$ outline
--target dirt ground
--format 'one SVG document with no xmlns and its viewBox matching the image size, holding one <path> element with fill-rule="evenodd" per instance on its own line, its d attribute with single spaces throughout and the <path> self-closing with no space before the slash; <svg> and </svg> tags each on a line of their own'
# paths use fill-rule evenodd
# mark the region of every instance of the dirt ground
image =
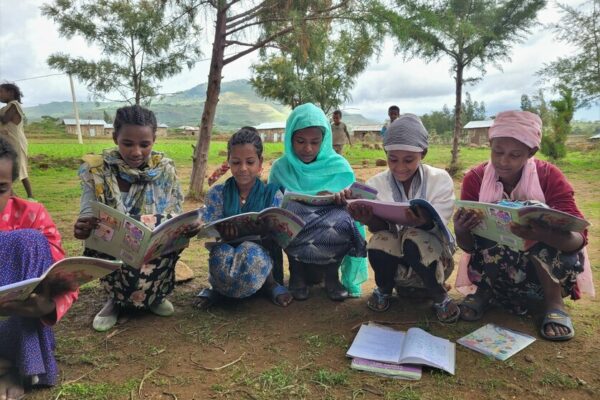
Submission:
<svg viewBox="0 0 600 400">
<path fill-rule="evenodd" d="M 264 399 L 523 399 L 600 399 L 600 331 L 600 311 L 598 300 L 569 301 L 568 306 L 575 323 L 577 336 L 567 343 L 550 343 L 538 336 L 538 316 L 517 317 L 492 309 L 480 322 L 443 325 L 436 321 L 430 301 L 396 298 L 388 312 L 379 314 L 366 309 L 366 297 L 373 288 L 373 276 L 363 287 L 363 297 L 339 303 L 329 301 L 322 288 L 312 287 L 310 300 L 295 302 L 285 309 L 272 304 L 266 296 L 258 295 L 244 301 L 230 301 L 208 311 L 197 311 L 192 305 L 193 296 L 207 284 L 207 253 L 199 241 L 184 252 L 182 258 L 197 275 L 192 281 L 178 285 L 171 298 L 177 310 L 173 317 L 163 318 L 147 313 L 128 314 L 109 333 L 95 333 L 91 327 L 92 318 L 105 300 L 99 287 L 86 289 L 64 320 L 56 326 L 57 356 L 62 373 L 60 385 L 52 389 L 36 391 L 28 397 L 35 399 Z M 415 325 L 453 341 L 489 321 L 539 337 L 532 345 L 505 362 L 495 361 L 456 345 L 456 376 L 425 369 L 421 381 L 413 382 L 388 379 L 350 370 L 345 354 L 359 324 L 370 320 L 385 321 L 402 330 Z M 591 199 L 598 198 L 600 191 L 582 178 L 573 182 L 581 195 Z M 383 168 L 356 168 L 358 179 L 366 179 Z M 597 238 L 600 216 L 593 217 L 593 233 Z M 593 243 L 591 255 L 598 261 L 600 245 Z M 451 295 L 459 299 L 459 294 L 452 288 Z M 72 227 L 64 226 L 62 232 L 70 232 Z M 198 204 L 186 204 L 189 210 Z M 454 275 L 448 282 L 454 284 Z"/>
</svg>

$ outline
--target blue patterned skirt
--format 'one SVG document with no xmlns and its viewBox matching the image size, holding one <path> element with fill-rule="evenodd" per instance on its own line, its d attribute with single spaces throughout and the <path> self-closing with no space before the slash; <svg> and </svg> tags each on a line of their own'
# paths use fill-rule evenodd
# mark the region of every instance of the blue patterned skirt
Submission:
<svg viewBox="0 0 600 400">
<path fill-rule="evenodd" d="M 53 354 L 55 345 L 54 335 L 51 327 L 44 326 L 39 319 L 18 317 L 11 317 L 0 322 L 0 358 L 9 359 L 27 384 L 35 375 L 39 379 L 38 384 L 50 386 L 57 383 L 58 375 L 58 368 Z M 53 262 L 48 241 L 40 231 L 29 229 L 0 232 L 0 259 L 2 263 L 0 270 L 0 285 L 5 285 L 40 276 Z"/>
</svg>

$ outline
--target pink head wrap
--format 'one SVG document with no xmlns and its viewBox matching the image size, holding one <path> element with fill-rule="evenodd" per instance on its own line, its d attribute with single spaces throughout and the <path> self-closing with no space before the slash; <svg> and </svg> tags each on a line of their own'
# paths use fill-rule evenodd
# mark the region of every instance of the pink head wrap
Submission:
<svg viewBox="0 0 600 400">
<path fill-rule="evenodd" d="M 497 137 L 508 137 L 517 140 L 530 148 L 539 148 L 541 143 L 542 131 L 542 122 L 539 116 L 533 113 L 526 111 L 505 111 L 497 114 L 493 124 L 490 128 L 488 134 L 490 140 Z"/>
</svg>

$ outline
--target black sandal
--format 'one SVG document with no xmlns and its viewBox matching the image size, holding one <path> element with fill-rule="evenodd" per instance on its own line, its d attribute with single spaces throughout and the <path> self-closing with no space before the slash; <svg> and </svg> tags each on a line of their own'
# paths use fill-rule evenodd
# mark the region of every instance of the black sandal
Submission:
<svg viewBox="0 0 600 400">
<path fill-rule="evenodd" d="M 390 302 L 391 294 L 385 294 L 380 291 L 379 288 L 375 288 L 371 296 L 367 301 L 367 307 L 371 310 L 377 312 L 384 312 L 388 310 L 390 306 Z"/>
<path fill-rule="evenodd" d="M 199 309 L 204 310 L 208 309 L 217 303 L 222 296 L 216 291 L 212 289 L 208 288 L 204 288 L 197 294 L 194 302 L 194 306 Z"/>
<path fill-rule="evenodd" d="M 460 319 L 471 322 L 477 321 L 482 318 L 485 311 L 489 305 L 489 300 L 485 300 L 484 297 L 476 294 L 468 294 L 465 298 L 458 306 L 461 311 Z M 468 309 L 474 312 L 474 315 L 469 317 L 465 314 L 464 309 Z"/>
</svg>

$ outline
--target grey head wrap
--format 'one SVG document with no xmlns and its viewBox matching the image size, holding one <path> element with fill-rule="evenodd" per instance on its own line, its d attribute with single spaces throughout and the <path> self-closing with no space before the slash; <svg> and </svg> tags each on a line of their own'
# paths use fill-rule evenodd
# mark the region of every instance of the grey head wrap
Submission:
<svg viewBox="0 0 600 400">
<path fill-rule="evenodd" d="M 428 133 L 421 121 L 419 117 L 413 114 L 403 114 L 388 127 L 383 142 L 384 149 L 387 151 L 396 150 L 401 150 L 413 152 L 422 152 L 428 148 Z"/>
</svg>

